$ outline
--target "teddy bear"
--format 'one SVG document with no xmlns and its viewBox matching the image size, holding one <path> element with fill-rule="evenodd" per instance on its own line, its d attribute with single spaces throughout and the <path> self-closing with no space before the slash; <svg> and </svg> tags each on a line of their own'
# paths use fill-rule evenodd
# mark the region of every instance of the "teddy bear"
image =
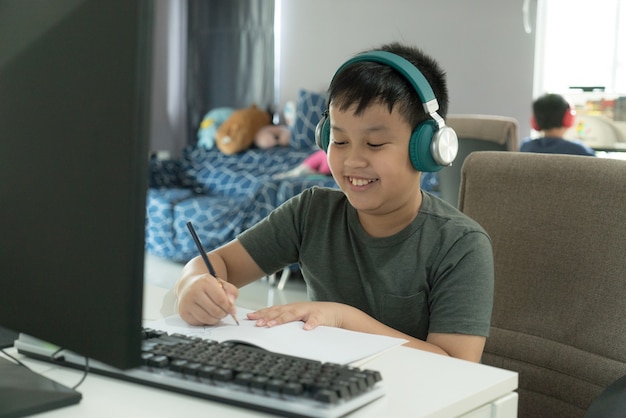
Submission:
<svg viewBox="0 0 626 418">
<path fill-rule="evenodd" d="M 231 155 L 245 150 L 251 147 L 259 130 L 265 126 L 271 124 L 271 117 L 269 113 L 259 108 L 254 104 L 248 108 L 235 110 L 225 122 L 218 128 L 216 136 L 216 145 L 224 154 Z"/>
</svg>

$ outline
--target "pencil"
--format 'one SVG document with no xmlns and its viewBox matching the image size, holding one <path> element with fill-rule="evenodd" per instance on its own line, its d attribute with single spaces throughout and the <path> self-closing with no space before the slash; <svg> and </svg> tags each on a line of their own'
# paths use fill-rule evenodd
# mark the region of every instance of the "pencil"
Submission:
<svg viewBox="0 0 626 418">
<path fill-rule="evenodd" d="M 191 221 L 187 222 L 187 226 L 197 247 L 204 262 L 210 274 L 215 277 L 219 284 L 222 289 L 226 292 L 222 283 L 221 279 L 218 278 L 214 269 L 209 259 L 203 246 L 198 237 Z M 235 315 L 231 313 L 231 316 L 237 325 L 240 325 Z"/>
</svg>

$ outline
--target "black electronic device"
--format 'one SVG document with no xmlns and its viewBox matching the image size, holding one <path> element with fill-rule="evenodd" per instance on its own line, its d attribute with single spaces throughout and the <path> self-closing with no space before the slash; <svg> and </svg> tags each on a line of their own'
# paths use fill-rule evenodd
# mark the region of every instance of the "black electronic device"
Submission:
<svg viewBox="0 0 626 418">
<path fill-rule="evenodd" d="M 153 7 L 151 0 L 0 0 L 0 195 L 2 199 L 0 206 L 0 326 L 37 337 L 86 356 L 123 369 L 137 366 L 140 362 L 142 314 L 145 207 L 148 171 L 149 115 Z"/>
</svg>

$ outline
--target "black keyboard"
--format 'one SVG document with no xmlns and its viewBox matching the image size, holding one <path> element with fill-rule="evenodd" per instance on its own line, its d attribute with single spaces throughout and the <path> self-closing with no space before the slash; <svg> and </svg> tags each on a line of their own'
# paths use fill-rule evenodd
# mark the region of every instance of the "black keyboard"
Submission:
<svg viewBox="0 0 626 418">
<path fill-rule="evenodd" d="M 384 395 L 381 374 L 376 371 L 300 358 L 271 352 L 252 346 L 229 342 L 219 343 L 215 341 L 149 329 L 143 330 L 142 356 L 145 364 L 137 369 L 119 370 L 90 360 L 90 371 L 156 387 L 253 409 L 286 416 L 313 417 L 340 417 Z M 32 337 L 21 337 L 16 343 L 19 353 L 46 360 L 43 346 L 34 343 Z M 63 353 L 61 363 L 73 367 L 84 367 L 84 358 Z"/>
</svg>

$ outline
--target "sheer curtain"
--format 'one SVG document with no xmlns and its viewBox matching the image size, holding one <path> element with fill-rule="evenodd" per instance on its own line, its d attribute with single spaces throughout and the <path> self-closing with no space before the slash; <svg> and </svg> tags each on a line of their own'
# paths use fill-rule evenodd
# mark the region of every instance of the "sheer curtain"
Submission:
<svg viewBox="0 0 626 418">
<path fill-rule="evenodd" d="M 154 153 L 166 152 L 163 158 L 179 156 L 181 150 L 188 142 L 188 123 L 185 93 L 186 89 L 187 17 L 187 0 L 154 0 L 154 17 L 152 79 L 151 116 L 151 141 L 150 150 Z"/>
<path fill-rule="evenodd" d="M 548 92 L 569 94 L 571 86 L 601 86 L 611 95 L 626 94 L 626 3 L 622 0 L 604 0 L 600 1 L 580 0 L 542 0 L 538 2 L 537 21 L 537 33 L 535 83 L 535 96 Z"/>
<path fill-rule="evenodd" d="M 195 143 L 197 129 L 205 113 L 216 107 L 227 107 L 240 108 L 247 107 L 254 103 L 260 107 L 270 109 L 275 102 L 274 91 L 274 0 L 188 0 L 187 81 L 188 143 Z"/>
</svg>

